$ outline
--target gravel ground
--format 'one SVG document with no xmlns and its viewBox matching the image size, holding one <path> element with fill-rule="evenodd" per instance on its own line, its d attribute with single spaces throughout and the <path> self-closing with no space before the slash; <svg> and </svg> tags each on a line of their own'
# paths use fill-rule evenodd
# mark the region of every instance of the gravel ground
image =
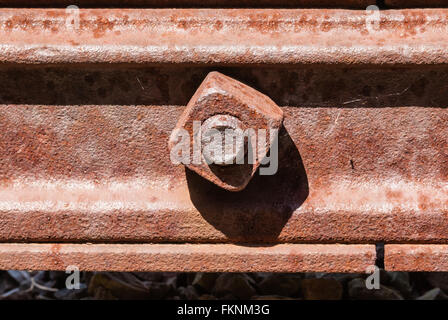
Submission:
<svg viewBox="0 0 448 320">
<path fill-rule="evenodd" d="M 422 273 L 388 272 L 380 270 L 381 287 L 377 290 L 368 290 L 365 285 L 366 274 L 341 274 L 307 273 L 292 274 L 274 273 L 124 273 L 102 272 L 81 272 L 79 290 L 67 290 L 65 283 L 68 275 L 64 272 L 41 271 L 37 272 L 13 271 L 0 271 L 0 299 L 162 299 L 208 300 L 213 299 L 314 299 L 374 299 L 379 300 L 410 299 L 443 300 L 448 298 L 448 273 Z"/>
</svg>

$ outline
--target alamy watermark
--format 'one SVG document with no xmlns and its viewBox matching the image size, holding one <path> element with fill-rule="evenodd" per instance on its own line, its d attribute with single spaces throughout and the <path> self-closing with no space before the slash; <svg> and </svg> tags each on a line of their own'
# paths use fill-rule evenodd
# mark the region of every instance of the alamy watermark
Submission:
<svg viewBox="0 0 448 320">
<path fill-rule="evenodd" d="M 380 10 L 378 6 L 374 5 L 369 5 L 366 9 L 367 16 L 366 19 L 366 27 L 370 34 L 371 33 L 372 33 L 379 30 L 379 26 L 381 18 L 380 15 Z"/>
<path fill-rule="evenodd" d="M 69 265 L 71 266 L 67 266 L 66 271 L 65 271 L 68 275 L 65 282 L 66 288 L 71 290 L 75 290 L 80 289 L 80 272 L 78 267 L 73 265 Z"/>
<path fill-rule="evenodd" d="M 75 31 L 80 29 L 80 10 L 78 6 L 74 5 L 70 5 L 66 7 L 65 11 L 68 16 L 67 17 L 65 21 L 66 27 L 69 30 Z"/>
<path fill-rule="evenodd" d="M 367 274 L 371 274 L 366 278 L 365 282 L 366 288 L 370 290 L 379 290 L 380 288 L 380 270 L 376 265 L 372 265 L 372 266 L 367 267 L 366 272 Z"/>
</svg>

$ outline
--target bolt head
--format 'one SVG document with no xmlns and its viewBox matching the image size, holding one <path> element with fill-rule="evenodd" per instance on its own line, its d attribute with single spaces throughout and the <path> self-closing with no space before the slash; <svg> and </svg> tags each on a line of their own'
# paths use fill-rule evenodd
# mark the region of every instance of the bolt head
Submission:
<svg viewBox="0 0 448 320">
<path fill-rule="evenodd" d="M 268 138 L 270 130 L 280 128 L 283 120 L 283 112 L 269 97 L 242 83 L 218 72 L 211 72 L 207 76 L 188 103 L 173 132 L 180 128 L 186 130 L 191 138 L 190 142 L 192 146 L 191 150 L 195 150 L 207 137 L 207 132 L 215 130 L 222 131 L 226 129 L 233 129 L 237 128 L 242 130 L 251 129 L 255 130 L 266 129 Z M 261 160 L 270 148 L 269 143 L 264 150 L 257 150 L 258 159 L 253 163 L 249 164 L 246 158 L 245 164 L 226 164 L 231 162 L 242 152 L 246 152 L 245 145 L 226 150 L 221 149 L 216 152 L 217 156 L 202 154 L 200 163 L 189 162 L 186 166 L 208 180 L 227 190 L 236 191 L 244 189 L 258 168 Z M 193 131 L 195 120 L 201 124 L 201 130 L 206 132 L 198 138 L 197 133 Z M 170 139 L 169 144 L 171 150 L 177 142 L 177 139 Z"/>
</svg>

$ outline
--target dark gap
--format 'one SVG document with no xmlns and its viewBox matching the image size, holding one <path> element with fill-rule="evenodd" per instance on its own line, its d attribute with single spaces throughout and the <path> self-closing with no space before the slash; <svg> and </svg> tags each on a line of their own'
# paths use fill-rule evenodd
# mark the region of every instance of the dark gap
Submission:
<svg viewBox="0 0 448 320">
<path fill-rule="evenodd" d="M 377 0 L 376 3 L 376 4 L 381 10 L 388 9 L 387 5 L 385 4 L 385 0 Z"/>
<path fill-rule="evenodd" d="M 218 71 L 250 86 L 267 95 L 280 106 L 318 108 L 346 108 L 425 107 L 446 108 L 448 75 L 448 67 L 409 68 L 399 70 L 392 68 L 335 68 L 320 66 L 313 67 L 293 66 L 289 68 L 279 67 L 219 67 L 215 66 L 201 67 L 177 66 L 142 67 L 113 65 L 106 66 L 82 65 L 69 66 L 0 66 L 0 105 L 56 105 L 60 106 L 79 105 L 156 105 L 185 106 L 209 72 Z"/>
<path fill-rule="evenodd" d="M 384 269 L 385 266 L 384 261 L 384 243 L 377 243 L 375 244 L 376 252 L 376 259 L 375 264 L 378 268 L 383 269 Z"/>
</svg>

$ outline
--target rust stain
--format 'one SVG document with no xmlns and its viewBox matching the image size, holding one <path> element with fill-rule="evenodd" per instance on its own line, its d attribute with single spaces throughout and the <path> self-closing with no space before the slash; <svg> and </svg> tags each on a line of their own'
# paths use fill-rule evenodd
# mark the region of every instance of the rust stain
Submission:
<svg viewBox="0 0 448 320">
<path fill-rule="evenodd" d="M 49 251 L 50 259 L 48 260 L 52 261 L 50 263 L 57 268 L 61 268 L 61 269 L 65 268 L 63 261 L 62 261 L 60 252 L 61 250 L 61 244 L 52 244 Z"/>
</svg>

